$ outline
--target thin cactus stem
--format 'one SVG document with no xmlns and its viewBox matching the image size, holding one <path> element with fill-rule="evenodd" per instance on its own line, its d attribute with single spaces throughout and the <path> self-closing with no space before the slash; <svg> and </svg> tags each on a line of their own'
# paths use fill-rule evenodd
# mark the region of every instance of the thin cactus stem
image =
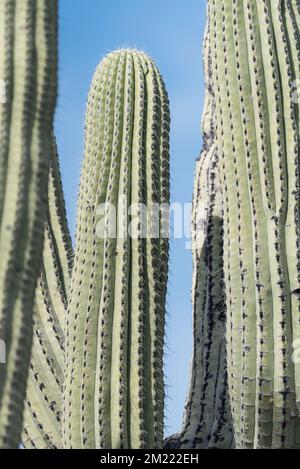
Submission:
<svg viewBox="0 0 300 469">
<path fill-rule="evenodd" d="M 51 132 L 56 95 L 57 56 L 56 51 L 57 27 L 57 2 L 44 0 L 2 0 L 0 4 L 0 40 L 2 53 L 0 57 L 0 77 L 5 86 L 5 102 L 0 104 L 0 127 L 1 135 L 0 158 L 0 339 L 6 343 L 6 363 L 0 365 L 0 448 L 18 447 L 21 439 L 23 409 L 30 355 L 32 336 L 32 316 L 34 297 L 42 248 L 43 228 L 45 218 L 48 171 L 50 156 Z"/>
<path fill-rule="evenodd" d="M 53 139 L 48 189 L 48 205 L 42 262 L 35 297 L 34 322 L 34 333 L 30 369 L 27 386 L 26 404 L 24 418 L 24 428 L 22 442 L 25 448 L 45 449 L 49 448 L 56 449 L 62 448 L 61 422 L 62 418 L 62 399 L 65 343 L 64 332 L 72 265 L 72 245 L 67 222 L 56 145 Z"/>
<path fill-rule="evenodd" d="M 169 117 L 168 100 L 162 79 L 155 65 L 144 53 L 122 50 L 107 56 L 97 69 L 90 90 L 87 108 L 85 153 L 79 195 L 75 255 L 66 328 L 66 364 L 63 417 L 63 440 L 65 448 L 157 448 L 162 446 L 164 389 L 162 372 L 165 298 L 167 278 L 168 240 L 152 236 L 152 230 L 163 225 L 162 216 L 146 218 L 142 205 L 169 203 Z M 112 228 L 106 208 L 116 209 L 116 226 Z M 115 237 L 110 231 L 116 227 Z M 126 235 L 131 227 L 131 236 Z M 127 218 L 129 206 L 131 212 Z"/>
<path fill-rule="evenodd" d="M 300 425 L 299 410 L 299 364 L 293 362 L 293 341 L 299 338 L 299 316 L 300 298 L 299 293 L 299 157 L 298 96 L 293 87 L 299 72 L 297 21 L 300 17 L 294 2 L 274 0 L 268 1 L 209 0 L 209 14 L 211 25 L 212 65 L 214 89 L 216 94 L 216 116 L 224 210 L 224 261 L 227 307 L 227 335 L 229 388 L 237 448 L 299 448 Z"/>
</svg>

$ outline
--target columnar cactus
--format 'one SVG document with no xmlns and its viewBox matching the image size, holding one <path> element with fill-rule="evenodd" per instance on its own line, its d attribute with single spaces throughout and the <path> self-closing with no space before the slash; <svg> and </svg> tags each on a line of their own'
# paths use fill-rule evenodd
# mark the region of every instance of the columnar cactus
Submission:
<svg viewBox="0 0 300 469">
<path fill-rule="evenodd" d="M 192 219 L 193 280 L 192 295 L 192 300 L 194 319 L 194 348 L 192 364 L 190 389 L 186 406 L 183 430 L 180 437 L 179 448 L 230 448 L 232 444 L 232 428 L 227 381 L 225 331 L 225 320 L 226 316 L 223 271 L 223 230 L 222 197 L 219 176 L 219 161 L 217 149 L 215 126 L 215 102 L 211 80 L 211 53 L 208 23 L 204 44 L 204 52 L 206 77 L 206 97 L 202 125 L 204 139 L 202 152 L 196 166 Z"/>
<path fill-rule="evenodd" d="M 227 305 L 227 359 L 230 395 L 237 448 L 300 448 L 300 364 L 293 361 L 293 341 L 300 338 L 300 293 L 299 185 L 299 102 L 293 81 L 299 78 L 299 17 L 298 2 L 275 0 L 209 0 L 210 36 L 212 52 L 212 79 L 216 100 L 216 117 L 224 211 L 224 265 Z"/>
<path fill-rule="evenodd" d="M 0 364 L 0 448 L 19 447 L 22 425 L 23 403 L 26 391 L 26 382 L 29 364 L 32 332 L 32 309 L 42 246 L 44 219 L 45 214 L 51 131 L 56 95 L 56 87 L 57 59 L 56 54 L 57 2 L 45 0 L 1 0 L 0 5 L 0 79 L 5 89 L 4 98 L 0 105 L 0 133 L 1 137 L 0 154 L 0 340 L 6 344 L 6 364 Z"/>
<path fill-rule="evenodd" d="M 188 395 L 182 432 L 166 440 L 165 447 L 181 449 L 196 448 L 200 449 L 217 448 L 232 448 L 233 432 L 228 393 L 226 359 L 225 326 L 226 311 L 223 272 L 223 216 L 221 187 L 219 176 L 219 161 L 217 149 L 215 122 L 215 100 L 212 84 L 210 34 L 210 27 L 208 21 L 205 35 L 203 51 L 206 82 L 205 103 L 202 122 L 203 142 L 203 148 L 199 159 L 196 164 L 192 217 L 192 230 L 193 276 L 192 299 L 194 322 L 194 345 L 190 387 Z"/>
<path fill-rule="evenodd" d="M 62 400 L 64 361 L 64 331 L 72 262 L 72 246 L 66 219 L 65 206 L 55 143 L 53 139 L 48 190 L 48 196 L 49 200 L 45 228 L 45 235 L 41 269 L 36 290 L 34 314 L 34 333 L 30 368 L 27 387 L 26 404 L 24 418 L 24 429 L 22 441 L 25 448 L 37 449 L 62 448 L 61 424 L 62 418 Z"/>
<path fill-rule="evenodd" d="M 64 448 L 156 448 L 162 446 L 164 389 L 163 384 L 163 364 L 164 320 L 168 255 L 168 238 L 153 236 L 153 229 L 163 227 L 163 215 L 145 217 L 144 203 L 149 208 L 154 204 L 167 204 L 169 200 L 169 113 L 167 96 L 160 74 L 151 60 L 142 53 L 124 50 L 107 56 L 97 69 L 90 90 L 87 109 L 85 153 L 79 195 L 75 254 L 66 327 L 66 368 L 64 388 L 63 425 Z M 115 226 L 110 219 L 115 207 L 117 216 Z M 127 235 L 127 221 L 131 226 L 131 236 Z M 105 212 L 104 227 L 101 218 L 103 207 Z"/>
</svg>

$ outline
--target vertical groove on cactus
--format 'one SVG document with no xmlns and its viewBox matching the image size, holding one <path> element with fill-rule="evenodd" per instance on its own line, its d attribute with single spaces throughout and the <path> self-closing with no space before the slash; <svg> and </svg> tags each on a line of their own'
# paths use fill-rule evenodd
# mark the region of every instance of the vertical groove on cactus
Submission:
<svg viewBox="0 0 300 469">
<path fill-rule="evenodd" d="M 299 338 L 299 158 L 298 97 L 294 87 L 299 71 L 297 24 L 299 13 L 294 2 L 274 0 L 246 0 L 242 2 L 235 0 L 209 1 L 211 29 L 213 83 L 216 94 L 218 152 L 222 157 L 221 169 L 224 198 L 224 242 L 226 247 L 224 264 L 227 302 L 227 330 L 229 386 L 237 448 L 298 448 L 300 423 L 299 410 L 299 365 L 293 363 L 293 341 Z"/>
<path fill-rule="evenodd" d="M 148 448 L 162 446 L 164 396 L 162 367 L 165 299 L 167 278 L 168 240 L 159 237 L 163 223 L 162 215 L 144 211 L 146 205 L 169 203 L 169 116 L 168 101 L 162 78 L 152 61 L 142 53 L 124 50 L 108 55 L 97 69 L 90 90 L 87 108 L 85 153 L 79 194 L 75 257 L 66 327 L 66 363 L 64 393 L 63 443 L 66 448 Z M 116 213 L 116 223 L 112 223 L 110 216 Z M 160 230 L 156 238 L 156 227 Z M 131 237 L 126 236 L 130 229 Z"/>
<path fill-rule="evenodd" d="M 0 6 L 0 40 L 5 49 L 0 60 L 0 79 L 5 81 L 6 103 L 0 105 L 0 123 L 1 139 L 0 162 L 0 291 L 0 339 L 5 341 L 6 349 L 6 364 L 0 366 L 0 448 L 19 447 L 22 425 L 23 403 L 26 390 L 26 382 L 30 357 L 32 330 L 32 311 L 42 245 L 42 238 L 46 207 L 45 198 L 47 187 L 51 131 L 56 95 L 56 75 L 57 1 L 25 0 L 21 1 L 3 0 Z"/>
<path fill-rule="evenodd" d="M 210 26 L 208 21 L 204 42 L 204 64 L 206 79 L 206 94 L 202 125 L 204 139 L 202 152 L 196 168 L 192 218 L 192 244 L 194 269 L 192 294 L 194 317 L 194 348 L 191 375 L 191 383 L 186 408 L 184 426 L 178 442 L 178 448 L 230 448 L 232 444 L 232 432 L 227 380 L 225 340 L 225 303 L 223 269 L 223 228 L 222 197 L 219 176 L 219 161 L 216 143 L 215 114 L 215 101 L 213 89 L 211 63 Z"/>
<path fill-rule="evenodd" d="M 27 386 L 26 407 L 24 417 L 24 429 L 22 442 L 25 448 L 33 447 L 37 449 L 56 448 L 62 448 L 61 424 L 64 359 L 64 332 L 66 312 L 72 263 L 72 247 L 67 222 L 56 147 L 53 140 L 48 189 L 48 205 L 42 262 L 36 291 L 34 317 L 34 333 L 29 376 Z"/>
</svg>

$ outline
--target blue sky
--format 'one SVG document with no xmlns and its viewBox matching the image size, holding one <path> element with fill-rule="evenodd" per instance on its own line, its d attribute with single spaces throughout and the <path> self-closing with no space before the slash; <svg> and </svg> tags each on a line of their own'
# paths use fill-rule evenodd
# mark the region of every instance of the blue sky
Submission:
<svg viewBox="0 0 300 469">
<path fill-rule="evenodd" d="M 190 203 L 192 196 L 194 168 L 201 146 L 201 136 L 200 125 L 203 106 L 204 88 L 202 65 L 202 40 L 205 26 L 206 8 L 206 0 L 60 0 L 60 84 L 58 106 L 56 116 L 56 132 L 69 222 L 73 234 L 75 229 L 76 211 L 76 203 L 83 149 L 84 114 L 87 94 L 93 73 L 98 63 L 105 54 L 119 47 L 131 47 L 144 50 L 154 59 L 163 74 L 169 94 L 172 120 L 171 141 L 171 180 L 172 202 Z M 166 435 L 178 431 L 181 425 L 185 399 L 188 385 L 190 360 L 192 348 L 192 318 L 190 297 L 192 270 L 191 252 L 185 249 L 185 240 L 172 240 L 171 245 L 170 275 L 167 310 L 167 342 L 165 364 L 167 390 L 166 415 Z"/>
</svg>

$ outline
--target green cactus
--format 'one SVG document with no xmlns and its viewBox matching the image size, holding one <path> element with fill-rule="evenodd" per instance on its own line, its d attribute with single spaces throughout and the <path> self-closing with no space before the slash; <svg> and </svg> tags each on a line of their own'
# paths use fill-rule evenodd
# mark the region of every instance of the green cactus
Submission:
<svg viewBox="0 0 300 469">
<path fill-rule="evenodd" d="M 66 327 L 66 370 L 64 388 L 63 427 L 64 448 L 161 448 L 163 435 L 163 404 L 164 400 L 163 365 L 164 320 L 168 254 L 168 238 L 143 237 L 158 224 L 162 228 L 163 217 L 145 219 L 141 204 L 169 203 L 169 113 L 167 96 L 160 74 L 151 60 L 143 53 L 124 50 L 108 55 L 97 69 L 90 90 L 87 108 L 85 154 L 80 185 L 75 254 Z M 117 207 L 116 237 L 99 232 L 101 206 L 105 203 Z M 134 203 L 135 209 L 127 221 L 134 227 L 132 237 L 126 236 L 126 228 L 120 217 Z M 105 216 L 105 230 L 110 230 L 109 217 Z"/>
<path fill-rule="evenodd" d="M 203 138 L 203 149 L 196 166 L 192 219 L 192 243 L 194 271 L 193 276 L 192 299 L 194 318 L 194 348 L 191 375 L 191 383 L 186 408 L 183 430 L 180 436 L 179 449 L 190 448 L 231 448 L 233 436 L 227 381 L 225 331 L 225 306 L 223 268 L 223 228 L 222 197 L 219 176 L 219 161 L 217 147 L 215 125 L 215 99 L 212 86 L 211 65 L 210 32 L 208 23 L 205 37 L 203 54 L 206 76 L 206 97 L 202 124 Z"/>
<path fill-rule="evenodd" d="M 26 391 L 26 383 L 29 365 L 32 333 L 32 308 L 42 248 L 44 217 L 46 209 L 45 196 L 47 188 L 51 130 L 56 97 L 56 88 L 57 60 L 56 53 L 57 5 L 56 1 L 38 0 L 1 0 L 0 5 L 0 43 L 5 52 L 0 54 L 0 78 L 5 88 L 5 102 L 0 104 L 0 129 L 1 135 L 0 158 L 0 339 L 6 343 L 6 364 L 0 364 L 0 448 L 18 447 L 22 428 L 23 403 Z"/>
<path fill-rule="evenodd" d="M 299 234 L 299 104 L 293 81 L 299 78 L 299 2 L 272 0 L 244 0 L 209 0 L 209 13 L 211 32 L 213 86 L 216 97 L 216 118 L 224 210 L 224 265 L 227 305 L 227 355 L 229 387 L 237 448 L 300 448 L 299 392 L 300 364 L 293 362 L 293 341 L 300 338 L 299 317 L 300 299 Z"/>
<path fill-rule="evenodd" d="M 216 150 L 216 144 L 211 142 L 208 147 L 205 146 L 196 167 L 193 212 L 193 248 L 194 266 L 192 294 L 194 318 L 194 344 L 190 386 L 185 411 L 183 428 L 180 434 L 175 435 L 167 439 L 164 444 L 165 448 L 182 449 L 230 449 L 233 444 L 233 432 L 229 400 L 227 379 L 226 356 L 224 293 L 222 252 L 222 200 L 218 178 L 218 158 Z"/>
<path fill-rule="evenodd" d="M 217 149 L 215 122 L 215 100 L 212 83 L 210 34 L 210 26 L 208 21 L 205 35 L 203 51 L 206 80 L 205 102 L 202 122 L 203 142 L 203 148 L 199 159 L 196 164 L 192 217 L 193 284 L 192 289 L 192 298 L 194 321 L 194 347 L 191 374 L 191 382 L 186 405 L 183 429 L 181 433 L 166 440 L 164 447 L 182 449 L 196 448 L 200 449 L 219 448 L 232 448 L 233 433 L 228 393 L 226 359 L 225 326 L 226 313 L 225 308 L 223 269 L 223 216 L 221 187 L 219 177 L 219 161 Z"/>
<path fill-rule="evenodd" d="M 0 42 L 5 53 L 0 55 L 0 84 L 6 101 L 0 105 L 0 342 L 5 343 L 7 363 L 0 363 L 0 448 L 18 447 L 24 416 L 23 441 L 25 448 L 161 448 L 163 443 L 164 394 L 163 357 L 166 290 L 168 275 L 169 135 L 170 120 L 168 98 L 162 78 L 153 62 L 143 53 L 124 49 L 108 55 L 96 70 L 87 104 L 85 153 L 80 184 L 75 252 L 74 257 L 67 223 L 55 143 L 52 132 L 56 92 L 57 58 L 57 0 L 0 0 Z M 300 255 L 299 128 L 300 110 L 297 86 L 300 82 L 300 2 L 296 0 L 208 0 L 208 24 L 204 44 L 206 99 L 202 126 L 204 137 L 203 151 L 196 167 L 192 221 L 194 348 L 190 384 L 182 432 L 166 440 L 165 448 L 300 448 L 300 365 L 292 354 L 300 339 Z"/>
<path fill-rule="evenodd" d="M 62 400 L 65 338 L 64 333 L 66 313 L 72 264 L 72 244 L 66 219 L 65 206 L 61 182 L 56 146 L 53 139 L 48 189 L 49 202 L 45 227 L 45 234 L 42 265 L 36 290 L 34 317 L 34 333 L 30 369 L 27 386 L 26 404 L 24 418 L 24 428 L 22 442 L 25 448 L 38 449 L 55 449 L 62 448 L 61 424 L 62 416 Z"/>
</svg>

